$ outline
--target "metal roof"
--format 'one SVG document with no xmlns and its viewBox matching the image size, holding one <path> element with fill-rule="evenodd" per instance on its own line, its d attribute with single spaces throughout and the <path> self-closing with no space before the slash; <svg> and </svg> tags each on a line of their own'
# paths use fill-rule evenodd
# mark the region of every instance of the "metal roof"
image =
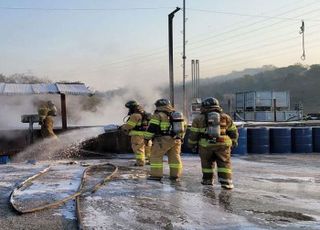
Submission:
<svg viewBox="0 0 320 230">
<path fill-rule="evenodd" d="M 45 84 L 41 83 L 43 84 L 32 84 L 32 88 L 34 93 L 37 94 L 58 94 L 59 92 L 57 87 L 56 84 Z"/>
<path fill-rule="evenodd" d="M 92 92 L 82 83 L 51 83 L 47 84 L 43 83 L 39 84 L 27 84 L 5 83 L 0 83 L 0 95 L 16 95 L 20 94 L 24 95 L 27 94 L 64 94 L 81 95 L 85 95 L 92 94 Z"/>
<path fill-rule="evenodd" d="M 60 93 L 69 94 L 77 95 L 80 94 L 88 94 L 93 93 L 83 84 L 67 84 L 57 83 L 56 85 L 58 90 Z"/>
</svg>

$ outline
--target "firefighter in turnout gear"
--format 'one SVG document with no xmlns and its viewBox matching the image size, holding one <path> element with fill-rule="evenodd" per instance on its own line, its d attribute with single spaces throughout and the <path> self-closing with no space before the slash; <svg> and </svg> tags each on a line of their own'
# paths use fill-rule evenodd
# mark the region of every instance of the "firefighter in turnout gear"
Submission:
<svg viewBox="0 0 320 230">
<path fill-rule="evenodd" d="M 52 101 L 48 101 L 40 106 L 38 110 L 39 120 L 39 125 L 41 125 L 41 134 L 43 138 L 57 138 L 53 130 L 54 120 L 53 121 L 53 116 L 57 116 L 57 109 L 55 105 L 54 105 Z"/>
<path fill-rule="evenodd" d="M 217 165 L 217 169 L 218 179 L 222 187 L 226 189 L 233 189 L 232 177 L 231 156 L 231 148 L 237 146 L 238 135 L 238 131 L 230 116 L 222 112 L 222 110 L 217 99 L 210 97 L 201 102 L 201 114 L 196 117 L 193 121 L 190 130 L 190 135 L 188 141 L 189 146 L 194 149 L 198 144 L 203 176 L 201 184 L 206 185 L 212 185 L 215 166 L 215 162 Z"/>
<path fill-rule="evenodd" d="M 145 135 L 145 139 L 148 140 L 153 139 L 153 145 L 151 151 L 150 164 L 151 168 L 150 177 L 147 179 L 156 180 L 160 180 L 163 176 L 163 156 L 167 153 L 170 172 L 170 180 L 177 181 L 181 177 L 182 171 L 182 163 L 180 155 L 181 151 L 181 146 L 182 142 L 185 132 L 186 127 L 182 113 L 177 112 L 176 113 L 169 100 L 165 99 L 160 99 L 155 102 L 156 109 L 154 113 L 151 118 L 150 122 L 149 127 Z"/>
<path fill-rule="evenodd" d="M 136 161 L 135 166 L 144 166 L 147 160 L 149 161 L 151 149 L 151 141 L 147 143 L 144 139 L 145 130 L 147 130 L 149 121 L 151 117 L 151 114 L 145 112 L 141 106 L 135 101 L 131 100 L 126 103 L 125 107 L 129 109 L 128 115 L 129 117 L 126 123 L 121 126 L 121 130 L 130 135 L 131 137 L 131 146 L 134 153 Z"/>
</svg>

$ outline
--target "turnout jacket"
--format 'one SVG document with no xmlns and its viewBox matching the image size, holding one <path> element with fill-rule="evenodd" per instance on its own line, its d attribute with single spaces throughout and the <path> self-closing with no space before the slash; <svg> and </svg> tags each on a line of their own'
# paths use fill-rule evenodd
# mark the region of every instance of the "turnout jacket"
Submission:
<svg viewBox="0 0 320 230">
<path fill-rule="evenodd" d="M 155 137 L 156 136 L 161 136 L 170 135 L 170 129 L 171 125 L 170 120 L 170 113 L 174 112 L 174 108 L 173 107 L 168 105 L 169 106 L 165 106 L 157 107 L 157 108 L 151 118 L 147 132 L 145 134 L 145 139 L 149 140 Z"/>
<path fill-rule="evenodd" d="M 121 126 L 121 130 L 130 135 L 128 136 L 140 136 L 144 137 L 144 134 L 147 128 L 147 124 L 142 124 L 148 121 L 143 121 L 143 115 L 140 113 L 132 113 L 129 118 L 125 124 Z"/>
<path fill-rule="evenodd" d="M 206 114 L 204 113 L 199 115 L 193 120 L 188 141 L 189 146 L 192 147 L 198 144 L 200 146 L 205 147 L 209 147 L 222 146 L 229 147 L 237 145 L 238 135 L 238 131 L 230 116 L 224 113 L 219 111 L 220 115 L 220 137 L 214 144 L 207 139 L 206 135 L 208 126 L 207 128 Z M 212 111 L 206 111 L 207 113 Z"/>
</svg>

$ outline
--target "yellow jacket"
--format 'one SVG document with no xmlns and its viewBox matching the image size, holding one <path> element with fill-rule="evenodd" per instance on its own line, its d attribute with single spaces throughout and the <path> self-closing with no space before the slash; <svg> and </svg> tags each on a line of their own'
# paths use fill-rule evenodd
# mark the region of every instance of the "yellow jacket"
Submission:
<svg viewBox="0 0 320 230">
<path fill-rule="evenodd" d="M 151 118 L 147 132 L 145 134 L 145 139 L 149 140 L 156 136 L 167 136 L 171 135 L 170 113 L 174 112 L 174 108 L 172 106 L 168 105 L 166 106 L 157 107 L 157 108 Z M 184 134 L 182 134 L 181 138 L 183 138 Z"/>
<path fill-rule="evenodd" d="M 230 116 L 224 113 L 220 113 L 220 120 L 221 138 L 215 143 L 210 142 L 205 136 L 207 132 L 207 125 L 206 118 L 205 114 L 201 114 L 196 117 L 193 121 L 192 123 L 192 127 L 190 129 L 190 133 L 188 141 L 189 146 L 192 147 L 197 144 L 199 144 L 199 146 L 206 147 L 223 146 L 230 147 L 235 144 L 237 143 L 238 135 L 238 131 Z"/>
<path fill-rule="evenodd" d="M 144 136 L 145 132 L 142 127 L 142 125 L 146 126 L 145 125 L 147 124 L 143 124 L 143 119 L 143 118 L 142 114 L 138 113 L 135 113 L 131 114 L 127 122 L 122 126 L 121 125 L 121 130 L 130 135 L 128 136 Z M 146 127 L 145 128 L 146 130 Z"/>
</svg>

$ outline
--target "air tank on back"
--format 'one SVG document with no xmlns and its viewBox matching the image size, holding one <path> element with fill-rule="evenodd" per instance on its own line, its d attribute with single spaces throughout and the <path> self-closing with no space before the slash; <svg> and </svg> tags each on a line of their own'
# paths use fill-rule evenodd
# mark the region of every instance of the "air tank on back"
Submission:
<svg viewBox="0 0 320 230">
<path fill-rule="evenodd" d="M 310 127 L 295 127 L 293 128 L 292 129 L 292 151 L 295 153 L 310 153 L 313 151 L 312 138 L 312 128 Z"/>
<path fill-rule="evenodd" d="M 271 153 L 290 153 L 292 152 L 291 145 L 291 128 L 286 127 L 282 127 L 280 128 L 270 128 L 270 149 Z"/>
<path fill-rule="evenodd" d="M 254 153 L 261 154 L 268 153 L 270 152 L 269 135 L 269 129 L 264 127 L 261 127 L 257 128 L 248 128 L 248 153 Z"/>
</svg>

